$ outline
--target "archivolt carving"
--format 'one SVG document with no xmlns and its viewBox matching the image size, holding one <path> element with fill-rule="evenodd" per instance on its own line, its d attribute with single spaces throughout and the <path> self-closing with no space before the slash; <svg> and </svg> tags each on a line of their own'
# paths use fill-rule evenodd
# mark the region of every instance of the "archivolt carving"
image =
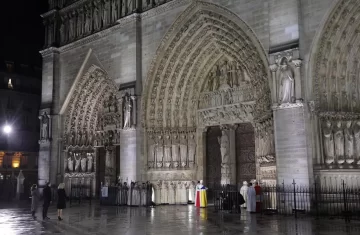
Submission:
<svg viewBox="0 0 360 235">
<path fill-rule="evenodd" d="M 145 127 L 196 127 L 196 113 L 199 96 L 204 86 L 208 84 L 207 77 L 215 63 L 224 55 L 236 64 L 239 70 L 246 72 L 251 79 L 250 83 L 255 95 L 256 104 L 254 106 L 254 114 L 260 115 L 269 110 L 270 106 L 269 88 L 267 83 L 268 73 L 264 66 L 267 62 L 262 49 L 255 36 L 244 22 L 228 11 L 212 4 L 197 1 L 188 8 L 176 21 L 165 36 L 159 48 L 148 73 L 145 92 L 142 101 L 142 105 L 144 109 L 142 120 Z"/>
<path fill-rule="evenodd" d="M 111 79 L 107 77 L 106 73 L 97 66 L 94 65 L 89 68 L 88 72 L 84 74 L 83 78 L 78 82 L 68 105 L 66 118 L 65 122 L 64 133 L 65 146 L 93 146 L 93 140 L 95 140 L 95 133 L 96 133 L 99 115 L 103 108 L 104 101 L 108 99 L 109 96 L 117 94 L 117 86 Z M 115 108 L 119 110 L 119 107 Z"/>
<path fill-rule="evenodd" d="M 312 77 L 314 77 L 314 94 L 316 98 L 316 108 L 320 111 L 327 111 L 360 112 L 359 92 L 360 94 L 359 69 L 360 64 L 359 62 L 360 52 L 359 48 L 360 44 L 360 23 L 359 18 L 360 6 L 360 2 L 355 0 L 340 0 L 327 21 L 322 32 L 314 60 L 314 64 L 312 68 Z"/>
</svg>

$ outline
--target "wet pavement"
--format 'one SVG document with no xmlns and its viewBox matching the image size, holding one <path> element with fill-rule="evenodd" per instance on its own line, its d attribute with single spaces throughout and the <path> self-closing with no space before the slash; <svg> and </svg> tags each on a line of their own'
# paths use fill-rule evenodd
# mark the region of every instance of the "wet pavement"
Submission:
<svg viewBox="0 0 360 235">
<path fill-rule="evenodd" d="M 266 235 L 356 235 L 360 234 L 360 222 L 356 221 L 347 224 L 342 220 L 330 220 L 324 219 L 316 220 L 312 218 L 302 218 L 295 220 L 294 217 L 274 216 L 251 214 L 244 212 L 240 215 L 235 215 L 223 213 L 215 213 L 210 209 L 198 209 L 193 206 L 159 206 L 155 208 L 140 208 L 118 207 L 82 204 L 81 206 L 77 205 L 64 210 L 64 220 L 58 222 L 55 207 L 49 208 L 49 216 L 51 220 L 43 222 L 41 218 L 41 208 L 39 208 L 37 215 L 39 219 L 33 220 L 29 211 L 29 207 L 5 205 L 0 205 L 0 235 L 37 234 L 60 234 L 73 235 L 78 234 L 103 235 L 107 234 L 128 235 L 143 235 L 147 234 L 164 235 L 197 234 L 201 235 L 230 234 Z"/>
</svg>

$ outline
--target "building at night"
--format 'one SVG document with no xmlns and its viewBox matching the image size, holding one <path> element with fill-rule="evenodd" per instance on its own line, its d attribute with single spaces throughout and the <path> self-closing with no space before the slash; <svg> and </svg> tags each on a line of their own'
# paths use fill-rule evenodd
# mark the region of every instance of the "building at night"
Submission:
<svg viewBox="0 0 360 235">
<path fill-rule="evenodd" d="M 49 180 L 54 183 L 65 182 L 68 188 L 74 184 L 88 185 L 95 193 L 101 182 L 113 185 L 118 179 L 154 182 L 154 194 L 193 188 L 197 180 L 203 179 L 209 187 L 218 184 L 238 184 L 245 180 L 257 180 L 263 184 L 290 183 L 294 180 L 300 185 L 310 185 L 317 181 L 322 185 L 338 185 L 343 179 L 350 187 L 360 183 L 360 87 L 359 13 L 360 1 L 340 0 L 203 0 L 101 0 L 49 0 L 49 11 L 42 15 L 45 25 L 45 49 L 41 51 L 43 59 L 41 107 L 40 114 L 39 185 Z M 180 199 L 173 198 L 160 203 L 177 203 Z"/>
<path fill-rule="evenodd" d="M 39 130 L 38 113 L 40 105 L 41 95 L 41 69 L 22 64 L 18 64 L 8 61 L 2 61 L 0 64 L 0 156 L 0 179 L 2 183 L 6 179 L 15 178 L 21 169 L 25 177 L 25 186 L 28 186 L 28 184 L 37 182 L 38 153 L 39 147 L 38 148 Z"/>
</svg>

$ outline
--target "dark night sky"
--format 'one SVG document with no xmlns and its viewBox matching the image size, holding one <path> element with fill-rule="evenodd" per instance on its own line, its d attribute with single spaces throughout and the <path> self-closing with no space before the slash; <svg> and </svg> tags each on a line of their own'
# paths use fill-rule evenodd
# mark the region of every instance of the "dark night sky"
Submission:
<svg viewBox="0 0 360 235">
<path fill-rule="evenodd" d="M 41 14 L 47 11 L 47 0 L 3 0 L 0 9 L 0 63 L 6 60 L 14 61 L 18 63 L 41 66 L 41 56 L 39 53 L 43 46 L 44 36 L 44 31 L 42 21 Z"/>
</svg>

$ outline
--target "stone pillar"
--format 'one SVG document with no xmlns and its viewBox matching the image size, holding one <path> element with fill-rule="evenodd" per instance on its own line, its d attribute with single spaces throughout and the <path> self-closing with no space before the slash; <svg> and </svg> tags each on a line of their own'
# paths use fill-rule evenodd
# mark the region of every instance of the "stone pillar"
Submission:
<svg viewBox="0 0 360 235">
<path fill-rule="evenodd" d="M 208 183 L 205 181 L 206 177 L 206 141 L 207 129 L 208 128 L 204 127 L 202 128 L 198 128 L 196 131 L 196 140 L 197 144 L 196 151 L 196 160 L 195 158 L 197 172 L 196 170 L 196 180 L 204 180 L 204 184 Z"/>
<path fill-rule="evenodd" d="M 140 170 L 141 167 L 139 163 L 138 165 L 137 152 L 137 130 L 135 129 L 128 129 L 124 130 L 120 130 L 120 177 L 124 179 L 128 178 L 130 182 L 131 181 L 135 181 L 139 179 L 140 179 L 141 175 Z"/>
<path fill-rule="evenodd" d="M 278 65 L 276 64 L 272 64 L 274 65 L 270 65 L 270 69 L 271 73 L 272 83 L 270 85 L 272 92 L 272 103 L 274 104 L 278 102 L 277 99 L 278 101 L 277 93 L 278 95 L 277 86 L 277 77 L 276 73 L 278 69 Z"/>
</svg>

